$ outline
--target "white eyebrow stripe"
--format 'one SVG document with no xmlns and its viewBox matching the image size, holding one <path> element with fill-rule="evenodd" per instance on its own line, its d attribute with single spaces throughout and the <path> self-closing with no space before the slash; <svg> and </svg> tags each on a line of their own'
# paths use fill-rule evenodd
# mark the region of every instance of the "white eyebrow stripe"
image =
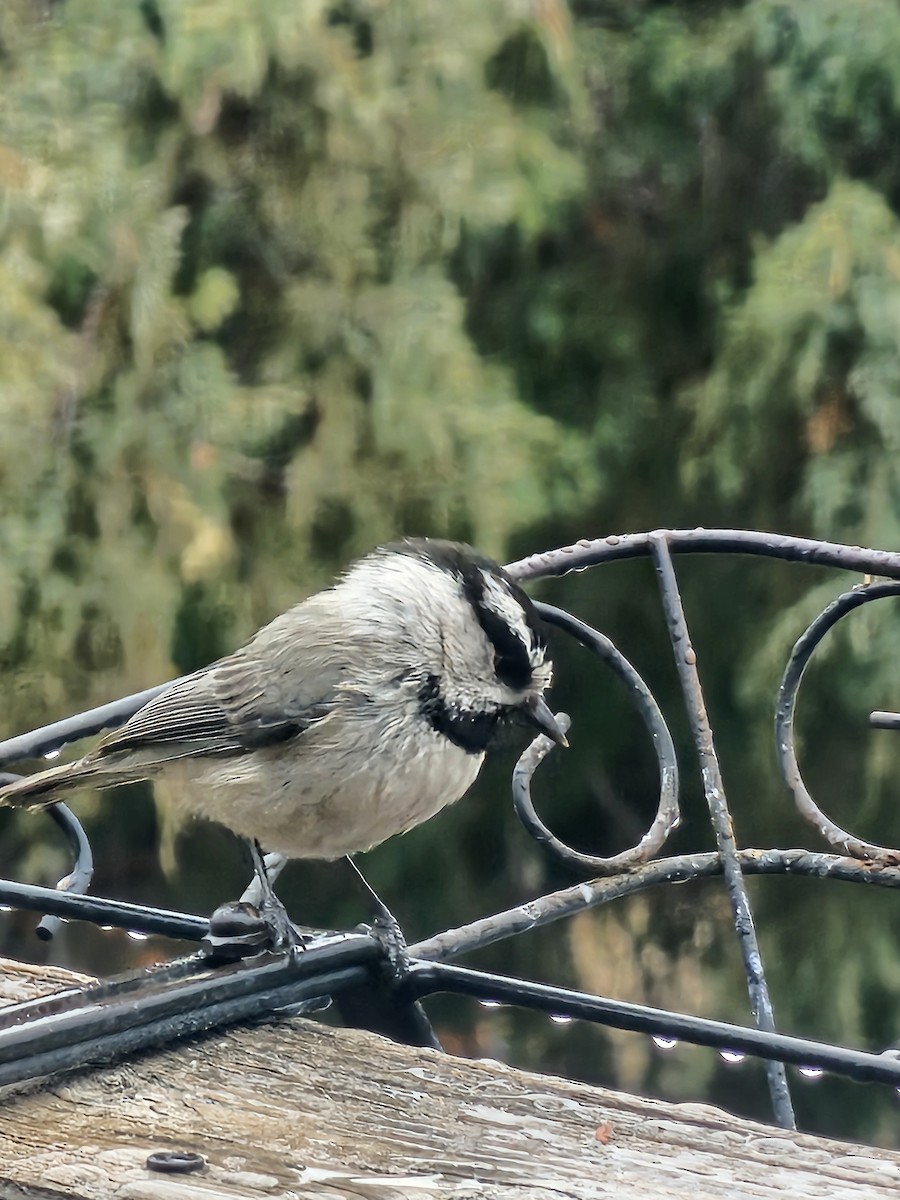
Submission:
<svg viewBox="0 0 900 1200">
<path fill-rule="evenodd" d="M 520 603 L 499 578 L 484 569 L 480 570 L 485 584 L 482 601 L 487 608 L 505 621 L 513 634 L 522 642 L 531 661 L 537 666 L 544 663 L 546 656 L 545 649 L 536 642 L 535 634 Z"/>
</svg>

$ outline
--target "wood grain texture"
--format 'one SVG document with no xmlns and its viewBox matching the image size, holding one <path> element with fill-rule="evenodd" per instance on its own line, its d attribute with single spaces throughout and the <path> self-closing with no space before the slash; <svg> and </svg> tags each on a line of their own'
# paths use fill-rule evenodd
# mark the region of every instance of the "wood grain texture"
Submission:
<svg viewBox="0 0 900 1200">
<path fill-rule="evenodd" d="M 465 1200 L 591 1200 L 598 1198 L 771 1200 L 801 1197 L 886 1200 L 900 1189 L 900 1155 L 776 1130 L 703 1106 L 666 1104 L 481 1062 L 398 1046 L 373 1035 L 290 1019 L 215 1033 L 132 1059 L 126 1064 L 71 1076 L 30 1094 L 8 1095 L 0 1105 L 0 1197 L 51 1200 L 206 1200 L 318 1198 L 325 1200 L 434 1200 L 445 1195 Z M 148 1154 L 165 1148 L 200 1152 L 208 1162 L 203 1174 L 167 1177 L 145 1169 Z M 19 965 L 0 963 L 0 995 L 23 989 Z M 34 988 L 41 973 L 27 967 L 29 987 Z M 60 987 L 62 973 L 54 972 L 47 991 Z"/>
</svg>

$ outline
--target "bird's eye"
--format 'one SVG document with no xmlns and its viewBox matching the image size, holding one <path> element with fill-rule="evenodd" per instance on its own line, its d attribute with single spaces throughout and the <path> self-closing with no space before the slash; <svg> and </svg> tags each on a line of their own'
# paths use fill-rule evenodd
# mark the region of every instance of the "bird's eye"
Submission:
<svg viewBox="0 0 900 1200">
<path fill-rule="evenodd" d="M 530 650 L 518 633 L 500 616 L 488 609 L 481 609 L 480 614 L 480 623 L 494 650 L 494 666 L 498 681 L 515 690 L 525 690 L 530 686 L 533 676 L 533 662 Z"/>
<path fill-rule="evenodd" d="M 511 689 L 518 691 L 525 691 L 533 684 L 533 674 L 530 665 L 526 672 L 522 670 L 520 664 L 508 658 L 500 656 L 495 659 L 495 670 L 499 681 Z"/>
<path fill-rule="evenodd" d="M 498 681 L 513 690 L 525 691 L 532 687 L 535 669 L 544 661 L 545 651 L 543 641 L 538 629 L 536 614 L 527 596 L 499 567 L 480 564 L 462 572 L 461 579 L 464 593 L 471 604 L 478 621 L 494 652 L 494 668 Z"/>
</svg>

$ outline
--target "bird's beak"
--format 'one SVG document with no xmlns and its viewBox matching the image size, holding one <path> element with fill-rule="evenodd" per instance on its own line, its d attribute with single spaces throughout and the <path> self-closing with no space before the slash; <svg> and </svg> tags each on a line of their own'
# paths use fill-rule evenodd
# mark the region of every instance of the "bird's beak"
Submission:
<svg viewBox="0 0 900 1200">
<path fill-rule="evenodd" d="M 522 707 L 528 722 L 534 726 L 558 745 L 565 748 L 569 745 L 564 731 L 557 719 L 545 701 L 541 696 L 535 696 L 528 699 Z"/>
</svg>

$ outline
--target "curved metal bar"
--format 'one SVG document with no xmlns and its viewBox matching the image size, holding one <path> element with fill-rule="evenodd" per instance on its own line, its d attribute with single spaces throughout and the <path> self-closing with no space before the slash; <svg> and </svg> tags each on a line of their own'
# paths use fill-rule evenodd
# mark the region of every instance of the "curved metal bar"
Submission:
<svg viewBox="0 0 900 1200">
<path fill-rule="evenodd" d="M 519 759 L 514 770 L 512 784 L 515 811 L 532 837 L 568 866 L 597 875 L 608 875 L 648 861 L 658 853 L 680 820 L 678 767 L 673 739 L 652 693 L 636 670 L 607 637 L 565 611 L 537 601 L 535 606 L 542 619 L 565 631 L 606 662 L 627 687 L 651 736 L 659 765 L 660 793 L 657 813 L 651 826 L 637 845 L 614 856 L 606 857 L 580 853 L 556 837 L 536 814 L 531 794 L 531 778 L 539 763 L 553 746 L 545 736 L 538 737 Z"/>
<path fill-rule="evenodd" d="M 93 876 L 94 867 L 91 846 L 83 828 L 75 815 L 65 804 L 60 802 L 45 809 L 47 814 L 64 833 L 74 856 L 72 870 L 57 885 L 57 890 L 83 896 L 89 889 Z M 35 931 L 37 938 L 46 941 L 51 941 L 60 928 L 61 918 L 55 914 L 45 914 Z"/>
<path fill-rule="evenodd" d="M 62 801 L 46 807 L 43 811 L 62 829 L 73 855 L 73 869 L 58 882 L 56 890 L 82 896 L 87 892 L 93 877 L 93 857 L 90 843 L 81 824 L 73 812 Z M 56 914 L 44 914 L 34 933 L 41 940 L 50 942 L 59 931 L 63 918 Z M 0 771 L 0 786 L 18 781 L 22 776 Z"/>
<path fill-rule="evenodd" d="M 869 601 L 900 595 L 900 583 L 893 582 L 866 585 L 840 595 L 811 624 L 795 644 L 787 664 L 778 693 L 775 722 L 776 748 L 780 772 L 794 799 L 798 811 L 832 847 L 853 857 L 893 865 L 900 860 L 900 851 L 872 843 L 857 837 L 839 826 L 824 814 L 813 799 L 802 778 L 794 743 L 794 719 L 797 695 L 804 672 L 814 651 L 825 635 L 842 617 Z"/>
<path fill-rule="evenodd" d="M 0 764 L 52 754 L 64 745 L 107 729 L 117 727 L 129 719 L 139 708 L 170 687 L 175 681 L 170 681 L 106 704 L 60 720 L 35 730 L 0 741 Z"/>
<path fill-rule="evenodd" d="M 717 851 L 660 858 L 618 875 L 572 885 L 504 911 L 433 936 L 409 947 L 410 953 L 423 958 L 445 959 L 469 952 L 625 896 L 657 886 L 719 876 L 724 868 Z M 209 930 L 207 917 L 93 896 L 86 896 L 0 879 L 0 906 L 56 913 L 68 920 L 78 920 L 181 940 L 200 941 Z M 784 875 L 824 879 L 830 878 L 877 887 L 900 888 L 900 868 L 800 848 L 739 850 L 736 856 L 745 875 Z"/>
<path fill-rule="evenodd" d="M 721 876 L 725 867 L 717 851 L 658 859 L 616 876 L 581 883 L 553 892 L 507 910 L 437 934 L 409 946 L 410 956 L 441 962 L 477 950 L 502 940 L 552 923 L 591 908 L 656 887 Z M 782 875 L 820 879 L 832 879 L 878 887 L 900 888 L 900 867 L 866 863 L 857 859 L 795 848 L 791 849 L 746 849 L 737 851 L 737 861 L 745 875 Z"/>
<path fill-rule="evenodd" d="M 705 791 L 719 846 L 718 852 L 648 862 L 655 837 L 661 846 L 677 820 L 677 773 L 668 781 L 674 789 L 673 810 L 663 803 L 667 784 L 660 741 L 653 736 L 660 766 L 661 804 L 654 824 L 636 848 L 609 860 L 581 855 L 555 838 L 536 816 L 528 794 L 531 775 L 546 751 L 540 738 L 522 758 L 516 772 L 526 800 L 516 806 L 532 833 L 572 865 L 595 872 L 620 871 L 616 875 L 579 884 L 412 946 L 409 951 L 440 959 L 499 940 L 646 887 L 725 873 L 727 879 L 754 1012 L 759 1024 L 773 1028 L 771 1010 L 741 873 L 791 874 L 837 878 L 897 888 L 900 881 L 900 855 L 853 838 L 822 817 L 806 792 L 818 829 L 844 839 L 833 843 L 857 857 L 843 858 L 801 850 L 737 851 L 700 684 L 672 564 L 673 554 L 721 552 L 765 556 L 900 579 L 900 554 L 752 531 L 699 529 L 660 531 L 594 540 L 531 556 L 507 567 L 519 581 L 566 574 L 609 562 L 648 556 L 655 559 L 678 667 L 703 771 Z M 206 919 L 0 881 L 0 901 L 29 909 L 188 938 L 200 937 L 207 924 Z M 0 743 L 0 763 L 47 754 L 67 743 L 124 722 L 147 701 L 173 685 L 169 682 Z M 787 743 L 791 749 L 793 705 L 806 660 L 830 624 L 814 625 L 806 633 L 813 643 L 801 653 L 799 641 L 791 663 L 796 671 L 785 687 Z M 778 1123 L 790 1124 L 790 1099 L 777 1072 L 769 1074 Z M 607 656 L 598 649 L 602 636 L 564 613 L 560 623 L 591 632 L 590 648 L 614 665 L 626 662 L 613 647 Z M 854 592 L 851 607 L 882 595 L 900 594 L 900 582 Z M 636 675 L 622 678 L 637 693 L 643 686 Z M 656 705 L 651 695 L 641 693 L 640 704 Z"/>
<path fill-rule="evenodd" d="M 583 539 L 569 546 L 534 554 L 507 565 L 506 570 L 520 582 L 549 576 L 558 577 L 604 563 L 653 555 L 654 540 L 665 537 L 671 553 L 734 553 L 779 558 L 900 579 L 900 553 L 859 547 L 757 531 L 696 528 L 692 530 L 657 530 L 638 534 L 614 535 L 596 539 Z"/>
<path fill-rule="evenodd" d="M 532 555 L 507 565 L 507 570 L 516 580 L 525 581 L 548 576 L 557 577 L 604 563 L 652 555 L 653 538 L 665 534 L 671 553 L 701 553 L 724 552 L 781 558 L 900 579 L 900 553 L 863 548 L 755 531 L 735 530 L 711 530 L 698 528 L 691 530 L 666 530 L 582 540 L 572 545 Z M 147 702 L 180 680 L 173 680 L 0 742 L 0 764 L 47 754 L 68 743 L 123 723 Z"/>
<path fill-rule="evenodd" d="M 409 947 L 409 952 L 418 957 L 441 960 L 472 952 L 501 940 L 543 926 L 585 910 L 654 887 L 722 875 L 722 861 L 715 851 L 658 859 L 618 875 L 572 885 L 504 911 L 430 937 Z M 187 941 L 200 941 L 209 929 L 207 917 L 93 896 L 86 896 L 0 879 L 0 905 L 38 912 L 51 911 L 69 920 L 79 920 Z M 830 878 L 877 887 L 900 888 L 900 866 L 886 866 L 796 847 L 795 849 L 739 849 L 737 858 L 745 875 L 783 875 L 826 879 Z"/>
</svg>

